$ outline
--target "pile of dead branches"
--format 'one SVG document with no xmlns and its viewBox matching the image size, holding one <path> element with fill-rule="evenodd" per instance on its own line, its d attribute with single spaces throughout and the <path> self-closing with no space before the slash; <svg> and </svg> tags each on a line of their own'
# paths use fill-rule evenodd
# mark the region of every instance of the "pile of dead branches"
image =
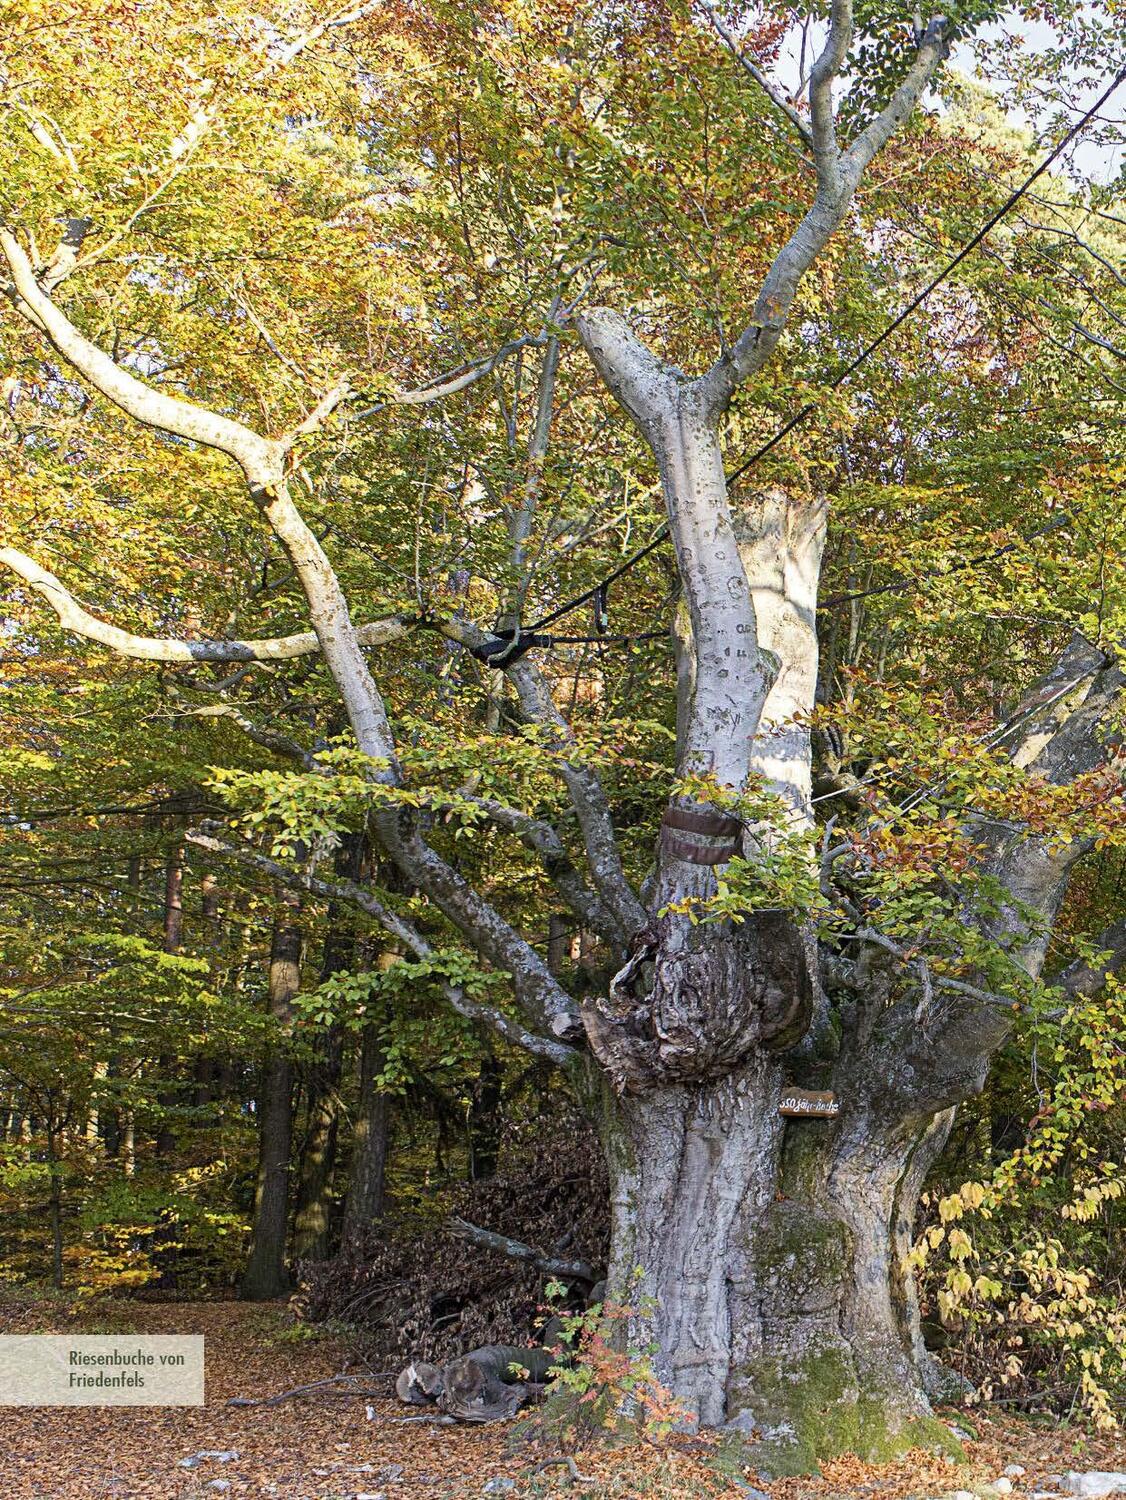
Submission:
<svg viewBox="0 0 1126 1500">
<path fill-rule="evenodd" d="M 508 1143 L 495 1178 L 441 1192 L 423 1213 L 392 1213 L 378 1224 L 353 1255 L 301 1266 L 297 1308 L 310 1321 L 340 1321 L 359 1330 L 365 1355 L 381 1368 L 415 1358 L 441 1366 L 456 1356 L 487 1345 L 521 1345 L 536 1337 L 543 1320 L 544 1284 L 549 1277 L 567 1284 L 571 1304 L 580 1307 L 605 1265 L 608 1237 L 608 1189 L 602 1157 L 595 1139 L 579 1121 L 568 1121 L 565 1129 Z"/>
</svg>

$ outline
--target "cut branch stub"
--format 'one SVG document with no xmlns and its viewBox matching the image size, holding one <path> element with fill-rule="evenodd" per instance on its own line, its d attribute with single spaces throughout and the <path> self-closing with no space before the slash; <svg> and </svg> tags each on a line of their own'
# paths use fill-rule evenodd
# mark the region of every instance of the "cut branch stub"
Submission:
<svg viewBox="0 0 1126 1500">
<path fill-rule="evenodd" d="M 437 1367 L 422 1361 L 412 1361 L 397 1377 L 395 1387 L 398 1398 L 406 1404 L 417 1405 L 430 1405 L 436 1400 L 442 1389 L 441 1372 Z"/>
</svg>

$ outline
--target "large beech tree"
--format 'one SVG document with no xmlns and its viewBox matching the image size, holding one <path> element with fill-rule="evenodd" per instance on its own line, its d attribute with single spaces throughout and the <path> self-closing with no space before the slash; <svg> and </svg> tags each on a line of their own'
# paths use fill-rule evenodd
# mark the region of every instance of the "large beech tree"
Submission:
<svg viewBox="0 0 1126 1500">
<path fill-rule="evenodd" d="M 815 840 L 810 726 L 818 685 L 817 598 L 829 506 L 818 482 L 770 482 L 732 503 L 723 448 L 738 393 L 768 394 L 803 280 L 830 256 L 871 168 L 907 126 L 960 32 L 946 14 L 857 30 L 851 0 L 833 0 L 799 105 L 764 70 L 786 16 L 741 54 L 736 21 L 676 14 L 711 68 L 732 74 L 724 108 L 788 133 L 801 212 L 741 250 L 716 353 L 696 344 L 700 374 L 685 373 L 666 353 L 658 301 L 640 330 L 629 308 L 596 305 L 585 284 L 630 225 L 614 224 L 610 189 L 588 254 L 569 255 L 560 230 L 531 245 L 556 287 L 541 316 L 493 351 L 406 391 L 377 392 L 380 407 L 441 406 L 517 359 L 535 376 L 522 484 L 502 512 L 508 584 L 497 619 L 474 621 L 470 606 L 375 618 L 299 500 L 306 451 L 333 443 L 342 419 L 374 398 L 344 369 L 292 420 L 255 424 L 236 395 L 206 403 L 150 377 L 162 340 L 129 359 L 98 341 L 102 305 L 83 306 L 81 272 L 128 235 L 141 211 L 108 232 L 86 213 L 79 168 L 52 120 L 28 107 L 27 134 L 59 163 L 68 227 L 56 249 L 39 251 L 44 223 L 0 228 L 10 312 L 66 381 L 115 406 L 171 463 L 186 451 L 225 454 L 299 585 L 310 629 L 266 639 L 137 634 L 77 600 L 66 578 L 17 544 L 0 549 L 0 561 L 76 635 L 163 670 L 287 663 L 318 655 L 332 676 L 359 758 L 319 757 L 229 700 L 210 710 L 318 782 L 358 771 L 368 787 L 364 826 L 396 886 L 451 927 L 488 970 L 507 976 L 511 999 L 493 1002 L 450 971 L 441 982 L 453 1008 L 565 1072 L 602 1135 L 612 1180 L 612 1290 L 631 1305 L 630 1341 L 655 1343 L 657 1371 L 697 1423 L 757 1433 L 763 1458 L 792 1469 L 841 1448 L 875 1454 L 947 1437 L 927 1402 L 933 1371 L 921 1343 L 912 1279 L 905 1267 L 919 1193 L 960 1102 L 976 1090 L 1043 963 L 1071 869 L 1096 836 L 1078 816 L 1066 836 L 1029 829 L 1008 807 L 962 813 L 960 878 L 933 894 L 965 941 L 939 963 L 855 892 L 865 858 L 851 841 Z M 677 698 L 674 778 L 648 871 L 638 880 L 607 785 L 535 652 L 520 637 L 545 578 L 530 541 L 543 492 L 562 357 L 587 360 L 605 389 L 592 436 L 631 422 L 660 485 L 675 558 Z M 413 790 L 382 675 L 434 636 L 481 664 L 492 715 L 506 700 L 535 735 L 566 792 L 567 812 L 558 822 L 463 787 L 455 805 L 532 852 L 577 925 L 606 953 L 606 984 L 571 991 L 528 931 L 443 844 L 425 800 Z M 1103 775 L 1123 675 L 1111 657 L 1077 637 L 993 737 L 990 748 L 1042 789 L 1086 788 Z M 286 862 L 214 828 L 195 829 L 193 846 L 369 914 L 409 958 L 435 961 L 434 934 L 374 885 L 341 879 L 323 859 Z M 251 93 L 346 35 L 345 71 L 412 17 L 371 4 L 276 28 L 258 48 Z M 221 91 L 204 80 L 189 120 L 170 141 L 166 187 L 223 128 Z M 782 1117 L 778 1100 L 790 1085 L 833 1091 L 840 1111 L 829 1121 Z M 552 58 L 565 69 L 579 28 L 562 28 Z M 607 12 L 601 23 L 611 39 L 638 19 Z M 500 9 L 480 24 L 518 27 Z M 468 20 L 457 45 L 478 45 Z"/>
</svg>

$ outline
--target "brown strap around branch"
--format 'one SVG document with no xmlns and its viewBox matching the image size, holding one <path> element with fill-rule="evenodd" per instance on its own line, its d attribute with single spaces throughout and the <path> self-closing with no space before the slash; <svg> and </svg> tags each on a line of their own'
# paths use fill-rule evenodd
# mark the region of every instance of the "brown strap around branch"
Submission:
<svg viewBox="0 0 1126 1500">
<path fill-rule="evenodd" d="M 668 855 L 698 865 L 713 866 L 728 862 L 740 852 L 740 845 L 727 843 L 719 845 L 706 846 L 677 838 L 666 831 L 663 835 L 663 848 Z"/>
<path fill-rule="evenodd" d="M 719 838 L 738 839 L 742 831 L 742 823 L 738 818 L 716 811 L 703 811 L 678 808 L 668 808 L 662 818 L 662 827 Z"/>
</svg>

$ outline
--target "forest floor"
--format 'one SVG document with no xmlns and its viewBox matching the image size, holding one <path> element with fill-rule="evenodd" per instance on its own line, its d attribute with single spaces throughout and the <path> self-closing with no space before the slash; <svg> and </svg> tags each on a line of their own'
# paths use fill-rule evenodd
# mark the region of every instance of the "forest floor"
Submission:
<svg viewBox="0 0 1126 1500">
<path fill-rule="evenodd" d="M 1047 1474 L 1123 1466 L 1126 1442 L 1120 1435 L 1096 1439 L 1073 1427 L 1029 1423 L 975 1410 L 970 1423 L 980 1439 L 966 1443 L 968 1464 L 957 1465 L 920 1454 L 892 1466 L 869 1466 L 847 1458 L 828 1465 L 822 1478 L 763 1483 L 749 1472 L 739 1481 L 722 1478 L 706 1464 L 706 1445 L 691 1440 L 608 1451 L 588 1449 L 575 1456 L 575 1471 L 551 1452 L 508 1451 L 509 1427 L 441 1427 L 383 1395 L 310 1393 L 269 1404 L 231 1406 L 232 1397 L 261 1402 L 347 1369 L 362 1376 L 361 1388 L 389 1392 L 390 1380 L 372 1376 L 336 1335 L 307 1337 L 280 1305 L 102 1301 L 78 1313 L 64 1304 L 14 1299 L 0 1303 L 0 1332 L 196 1333 L 206 1338 L 206 1405 L 201 1408 L 8 1408 L 0 1451 L 0 1498 L 9 1500 L 91 1500 L 96 1497 L 214 1500 L 219 1496 L 277 1497 L 281 1500 L 428 1500 L 502 1494 L 517 1500 L 568 1495 L 624 1500 L 746 1497 L 751 1484 L 774 1500 L 931 1500 L 996 1479 L 1007 1464 L 1020 1463 L 1028 1473 L 1014 1480 L 1014 1500 L 1038 1488 Z M 948 1421 L 967 1421 L 961 1413 L 947 1413 Z"/>
</svg>

